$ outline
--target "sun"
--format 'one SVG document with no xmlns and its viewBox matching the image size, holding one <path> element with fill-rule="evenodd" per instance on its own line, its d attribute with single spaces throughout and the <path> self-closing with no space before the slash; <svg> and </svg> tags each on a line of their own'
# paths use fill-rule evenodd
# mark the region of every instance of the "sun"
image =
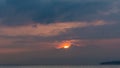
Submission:
<svg viewBox="0 0 120 68">
<path fill-rule="evenodd" d="M 67 49 L 71 47 L 72 43 L 71 41 L 63 41 L 56 47 L 59 49 L 63 48 L 61 49 Z"/>
<path fill-rule="evenodd" d="M 71 47 L 66 45 L 62 48 L 67 49 Z"/>
</svg>

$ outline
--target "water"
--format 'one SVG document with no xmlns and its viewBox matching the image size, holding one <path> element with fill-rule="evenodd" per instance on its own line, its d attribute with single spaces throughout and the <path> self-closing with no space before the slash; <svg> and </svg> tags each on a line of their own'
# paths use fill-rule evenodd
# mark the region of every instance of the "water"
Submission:
<svg viewBox="0 0 120 68">
<path fill-rule="evenodd" d="M 84 66 L 86 65 L 82 66 L 0 66 L 0 68 L 120 68 L 120 65 L 99 65 L 91 66 L 93 65 L 89 66 Z"/>
</svg>

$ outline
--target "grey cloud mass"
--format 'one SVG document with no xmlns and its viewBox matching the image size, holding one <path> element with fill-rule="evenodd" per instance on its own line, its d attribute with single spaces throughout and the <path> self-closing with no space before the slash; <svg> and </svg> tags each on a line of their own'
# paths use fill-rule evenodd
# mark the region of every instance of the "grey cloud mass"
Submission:
<svg viewBox="0 0 120 68">
<path fill-rule="evenodd" d="M 92 21 L 96 19 L 102 19 L 102 17 L 105 17 L 103 16 L 98 12 L 104 12 L 112 2 L 107 1 L 103 1 L 97 0 L 99 1 L 90 0 L 90 2 L 87 0 L 82 0 L 78 1 L 78 0 L 73 1 L 65 0 L 66 1 L 62 0 L 6 0 L 4 4 L 0 6 L 0 19 L 2 24 L 5 25 L 19 25 L 30 24 L 32 22 L 46 24 L 57 22 L 67 22 L 84 21 Z M 79 2 L 76 2 L 77 1 Z"/>
</svg>

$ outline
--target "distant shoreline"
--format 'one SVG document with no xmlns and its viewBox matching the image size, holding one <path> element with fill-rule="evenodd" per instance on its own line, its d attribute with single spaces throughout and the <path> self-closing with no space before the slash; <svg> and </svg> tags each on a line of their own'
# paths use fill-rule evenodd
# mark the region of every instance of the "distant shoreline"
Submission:
<svg viewBox="0 0 120 68">
<path fill-rule="evenodd" d="M 120 65 L 120 61 L 112 61 L 108 62 L 103 62 L 99 64 L 101 65 Z"/>
</svg>

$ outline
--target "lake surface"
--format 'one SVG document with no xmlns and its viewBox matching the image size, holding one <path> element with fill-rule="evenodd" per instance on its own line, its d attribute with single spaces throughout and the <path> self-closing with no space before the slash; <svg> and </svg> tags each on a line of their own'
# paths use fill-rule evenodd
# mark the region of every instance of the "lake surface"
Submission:
<svg viewBox="0 0 120 68">
<path fill-rule="evenodd" d="M 87 66 L 83 65 L 85 66 L 80 65 L 82 66 L 0 66 L 0 68 L 120 68 L 120 65 L 96 65 L 92 66 L 94 65 Z"/>
</svg>

